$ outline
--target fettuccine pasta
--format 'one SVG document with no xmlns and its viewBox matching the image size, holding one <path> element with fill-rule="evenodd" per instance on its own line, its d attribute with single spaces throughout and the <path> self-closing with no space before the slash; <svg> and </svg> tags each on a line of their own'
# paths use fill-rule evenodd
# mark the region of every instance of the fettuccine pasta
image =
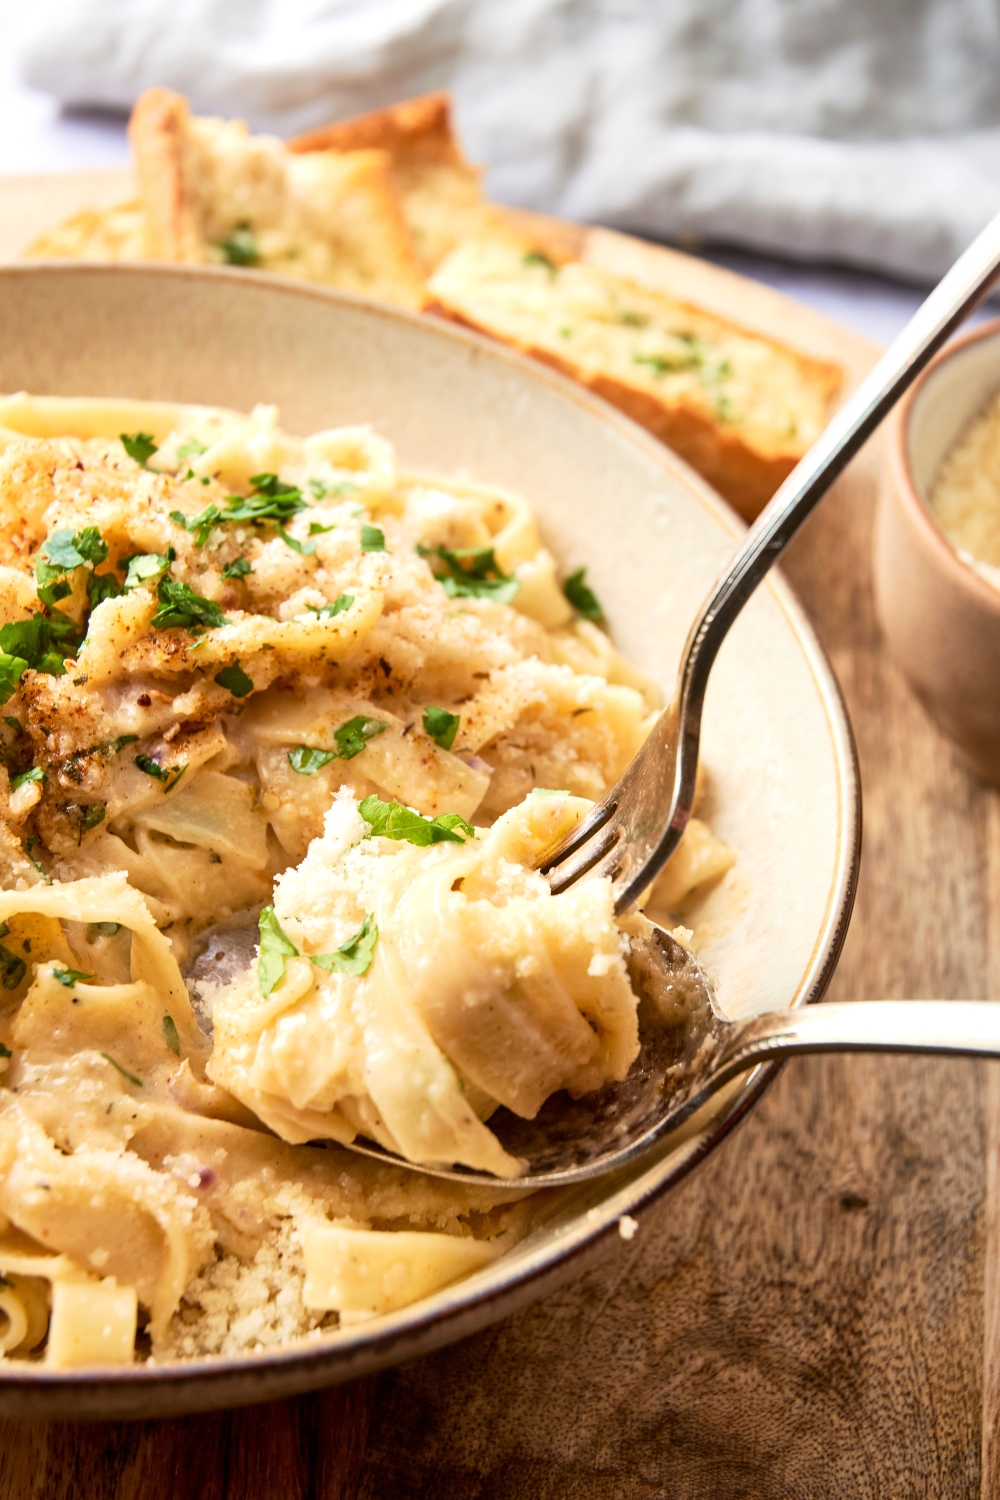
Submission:
<svg viewBox="0 0 1000 1500">
<path fill-rule="evenodd" d="M 279 429 L 276 413 L 16 396 L 0 401 L 0 1358 L 41 1358 L 58 1368 L 244 1351 L 311 1337 L 399 1308 L 489 1264 L 525 1231 L 528 1207 L 514 1185 L 522 1168 L 489 1126 L 499 1107 L 530 1118 L 560 1088 L 578 1097 L 626 1075 L 638 1049 L 636 1003 L 608 880 L 588 880 L 555 897 L 536 866 L 635 756 L 658 706 L 654 689 L 615 652 L 582 569 L 562 581 L 525 502 L 498 489 L 400 471 L 392 446 L 365 426 L 294 438 Z M 731 865 L 732 854 L 696 819 L 667 873 L 669 906 Z M 495 1174 L 498 1190 L 457 1187 L 343 1150 L 360 1134 L 418 1165 L 462 1164 Z"/>
</svg>

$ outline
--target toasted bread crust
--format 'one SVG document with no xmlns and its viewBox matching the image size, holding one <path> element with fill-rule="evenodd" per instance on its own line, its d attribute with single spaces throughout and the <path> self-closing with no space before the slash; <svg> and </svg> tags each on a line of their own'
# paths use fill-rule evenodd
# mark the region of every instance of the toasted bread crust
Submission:
<svg viewBox="0 0 1000 1500">
<path fill-rule="evenodd" d="M 386 150 L 395 156 L 417 153 L 429 156 L 438 162 L 473 170 L 460 148 L 451 124 L 451 101 L 447 92 L 441 91 L 417 97 L 303 133 L 288 140 L 287 149 L 299 153 L 321 150 L 349 151 L 374 148 Z"/>
<path fill-rule="evenodd" d="M 275 138 L 251 136 L 243 123 L 193 117 L 184 97 L 159 87 L 142 94 L 133 112 L 130 131 L 146 218 L 147 253 L 151 258 L 176 262 L 254 264 L 289 275 L 319 280 L 418 309 L 425 301 L 424 278 L 393 186 L 391 157 L 381 149 L 291 155 Z M 249 258 L 234 259 L 234 233 L 250 244 Z"/>
<path fill-rule="evenodd" d="M 489 232 L 499 226 L 499 215 L 482 197 L 479 169 L 470 164 L 461 149 L 452 125 L 450 97 L 439 91 L 304 133 L 288 142 L 288 149 L 301 155 L 318 150 L 350 151 L 373 148 L 386 151 L 391 159 L 393 184 L 412 237 L 414 251 L 429 274 L 462 239 Z"/>
<path fill-rule="evenodd" d="M 191 120 L 190 107 L 184 97 L 166 88 L 153 88 L 141 94 L 133 110 L 129 125 L 129 133 L 146 220 L 146 249 L 151 259 L 200 264 L 206 259 L 191 206 L 185 195 L 183 163 L 183 135 Z"/>
</svg>

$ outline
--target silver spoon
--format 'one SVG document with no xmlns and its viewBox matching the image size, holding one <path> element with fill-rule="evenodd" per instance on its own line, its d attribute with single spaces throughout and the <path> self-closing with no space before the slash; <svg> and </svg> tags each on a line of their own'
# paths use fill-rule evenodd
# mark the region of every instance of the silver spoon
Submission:
<svg viewBox="0 0 1000 1500">
<path fill-rule="evenodd" d="M 639 1002 L 641 1050 L 626 1080 L 577 1101 L 556 1094 L 527 1122 L 501 1109 L 488 1122 L 506 1149 L 526 1163 L 517 1187 L 563 1186 L 615 1170 L 632 1161 L 685 1121 L 718 1088 L 760 1062 L 797 1053 L 858 1050 L 1000 1056 L 1000 1003 L 940 1001 L 859 1002 L 768 1014 L 749 1021 L 731 1022 L 721 1015 L 696 961 L 663 930 L 650 924 L 645 935 L 632 940 L 631 971 Z M 689 633 L 673 698 L 621 779 L 543 866 L 557 894 L 588 873 L 612 878 L 619 915 L 645 891 L 673 852 L 691 815 L 704 699 L 710 671 L 723 639 L 754 589 L 837 477 L 943 343 L 1000 280 L 1000 214 L 957 261 L 771 500 L 716 583 Z M 349 1150 L 452 1181 L 498 1187 L 498 1179 L 486 1174 L 408 1162 L 376 1146 L 355 1141 Z"/>
</svg>

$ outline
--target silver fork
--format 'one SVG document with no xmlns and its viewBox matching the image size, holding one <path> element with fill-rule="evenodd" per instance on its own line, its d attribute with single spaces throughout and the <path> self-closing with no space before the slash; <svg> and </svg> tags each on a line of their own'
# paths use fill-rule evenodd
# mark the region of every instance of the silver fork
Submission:
<svg viewBox="0 0 1000 1500">
<path fill-rule="evenodd" d="M 714 586 L 689 632 L 673 697 L 629 767 L 593 811 L 542 865 L 554 892 L 563 891 L 589 872 L 612 877 L 618 914 L 628 909 L 651 883 L 673 853 L 692 812 L 703 708 L 710 672 L 724 638 L 755 588 L 841 472 L 943 343 L 992 290 L 1000 277 L 1000 214 L 980 234 L 949 271 L 773 497 Z"/>
</svg>

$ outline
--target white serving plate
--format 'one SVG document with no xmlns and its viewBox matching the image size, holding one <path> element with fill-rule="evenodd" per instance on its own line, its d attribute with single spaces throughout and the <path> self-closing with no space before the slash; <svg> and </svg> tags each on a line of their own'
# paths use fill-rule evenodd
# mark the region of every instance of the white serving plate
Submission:
<svg viewBox="0 0 1000 1500">
<path fill-rule="evenodd" d="M 142 266 L 113 267 L 57 264 L 0 269 L 0 392 L 129 397 L 249 407 L 260 401 L 278 404 L 284 426 L 301 434 L 344 423 L 370 422 L 394 442 L 405 467 L 468 475 L 518 491 L 529 500 L 564 573 L 585 564 L 621 650 L 669 693 L 691 616 L 742 530 L 742 522 L 684 462 L 610 407 L 546 369 L 455 327 L 337 294 L 244 271 Z M 849 919 L 859 854 L 859 793 L 850 727 L 828 661 L 785 582 L 773 573 L 738 621 L 719 658 L 708 695 L 703 745 L 712 780 L 710 823 L 738 853 L 738 867 L 688 916 L 725 1009 L 737 1016 L 818 1000 L 830 978 Z M 684 1175 L 733 1127 L 759 1095 L 771 1073 L 764 1068 L 712 1101 L 700 1117 L 643 1161 L 614 1177 L 548 1197 L 529 1236 L 501 1261 L 418 1305 L 286 1351 L 145 1367 L 63 1373 L 12 1362 L 0 1366 L 0 1415 L 155 1416 L 270 1399 L 358 1376 L 456 1340 L 528 1303 L 578 1271 L 619 1217 Z"/>
</svg>

